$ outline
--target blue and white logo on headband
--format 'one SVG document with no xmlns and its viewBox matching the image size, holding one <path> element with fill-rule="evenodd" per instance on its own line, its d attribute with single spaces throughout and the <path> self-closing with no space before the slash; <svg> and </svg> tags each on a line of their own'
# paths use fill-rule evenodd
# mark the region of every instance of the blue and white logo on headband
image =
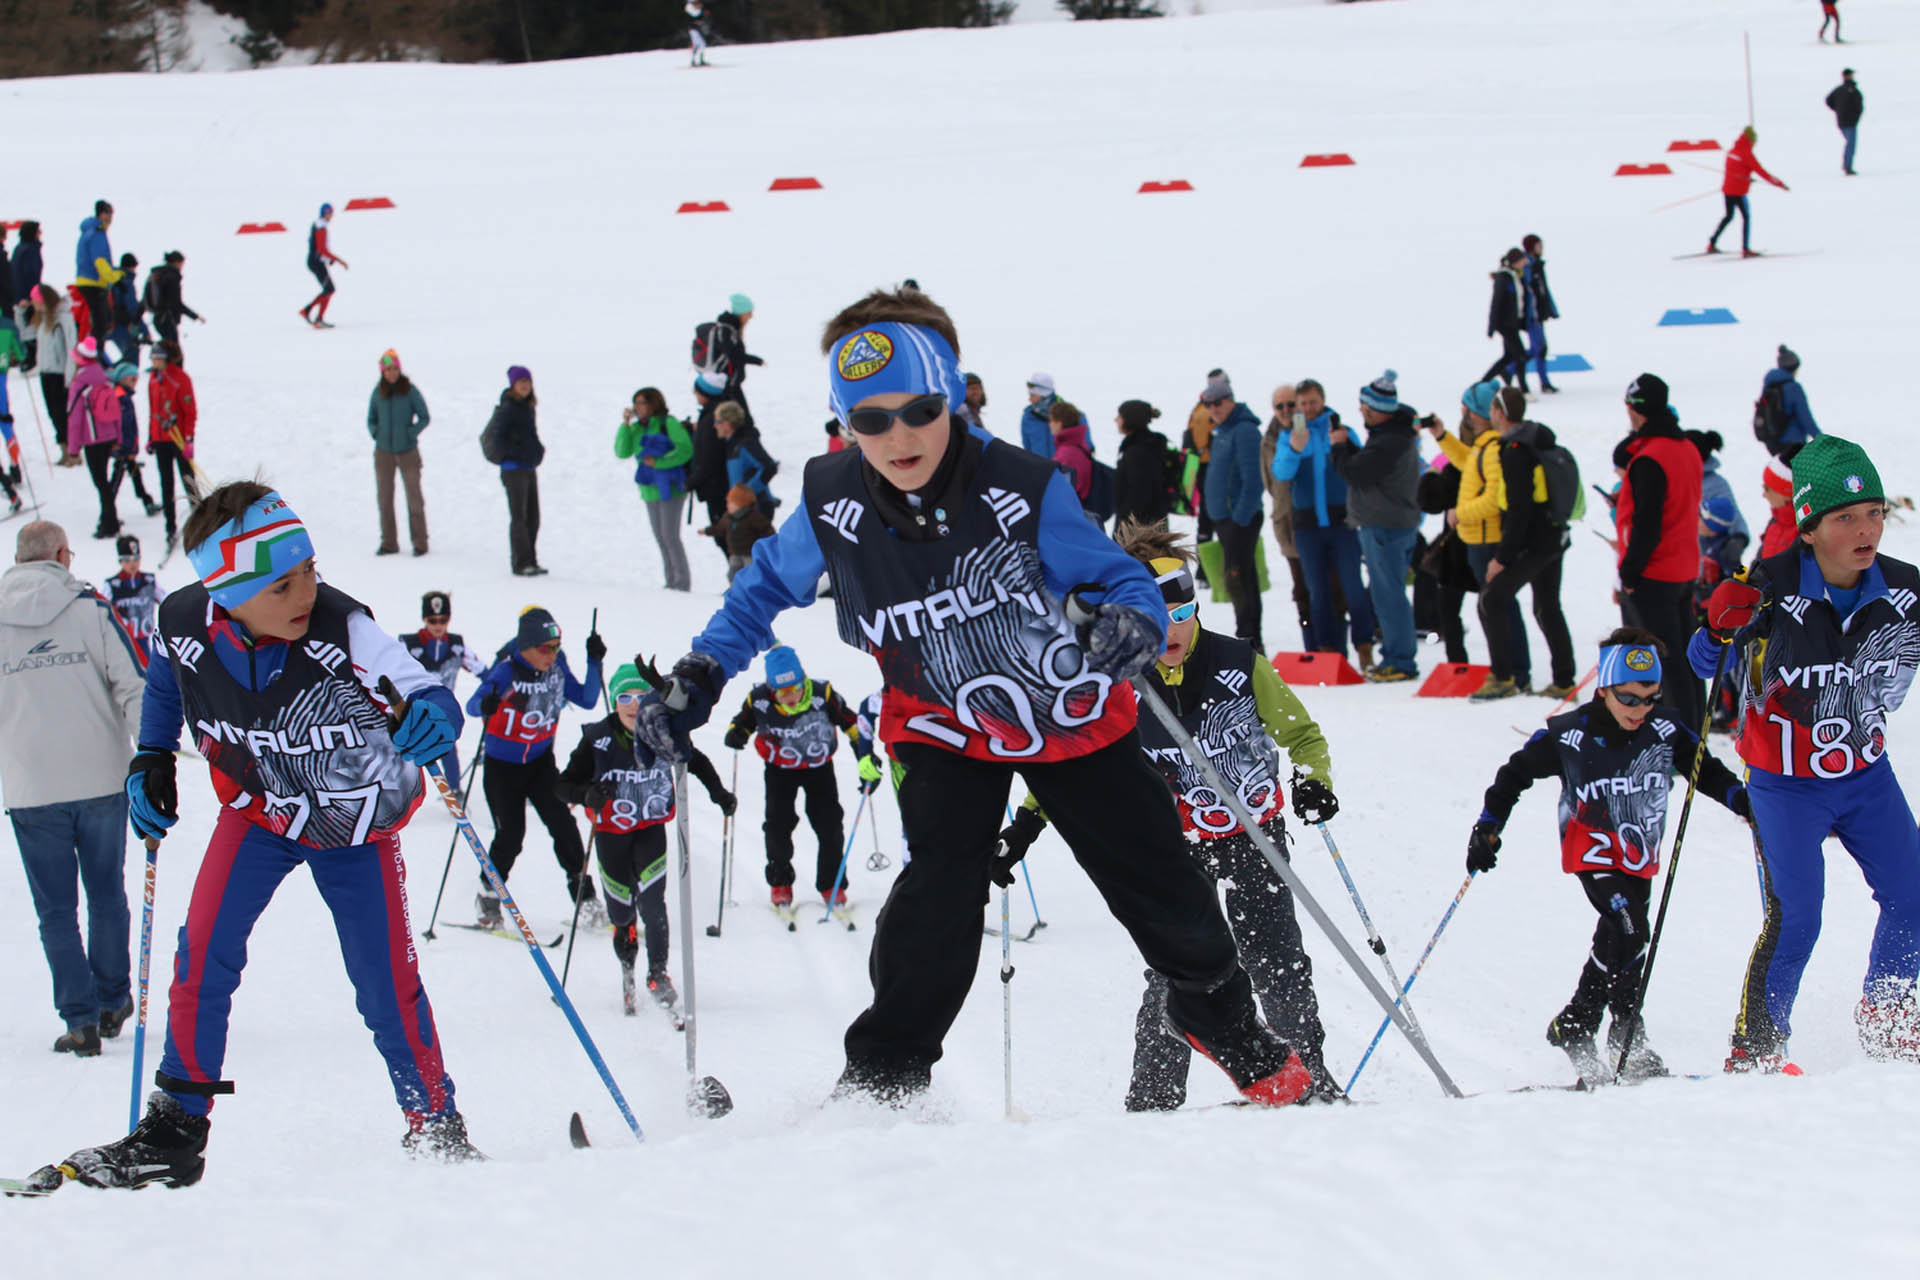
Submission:
<svg viewBox="0 0 1920 1280">
<path fill-rule="evenodd" d="M 924 326 L 885 322 L 863 327 L 843 339 L 833 351 L 830 368 L 830 405 L 843 424 L 853 407 L 870 396 L 893 393 L 945 395 L 950 407 L 965 403 L 965 381 L 952 347 L 940 334 Z"/>
<path fill-rule="evenodd" d="M 1640 682 L 1658 684 L 1662 681 L 1662 665 L 1657 651 L 1649 645 L 1604 645 L 1600 652 L 1597 675 L 1597 685 L 1602 688 L 1616 685 Z"/>
</svg>

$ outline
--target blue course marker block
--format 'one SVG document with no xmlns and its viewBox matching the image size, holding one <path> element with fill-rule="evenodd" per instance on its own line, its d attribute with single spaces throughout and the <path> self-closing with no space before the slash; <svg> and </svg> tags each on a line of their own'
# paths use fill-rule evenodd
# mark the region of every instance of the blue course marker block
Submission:
<svg viewBox="0 0 1920 1280">
<path fill-rule="evenodd" d="M 1546 367 L 1549 372 L 1578 372 L 1591 371 L 1593 366 L 1580 354 L 1569 353 L 1549 356 L 1546 362 Z"/>
<path fill-rule="evenodd" d="M 1702 308 L 1698 309 L 1671 309 L 1665 312 L 1659 323 L 1660 326 L 1679 326 L 1733 324 L 1739 323 L 1732 312 L 1725 308 Z"/>
</svg>

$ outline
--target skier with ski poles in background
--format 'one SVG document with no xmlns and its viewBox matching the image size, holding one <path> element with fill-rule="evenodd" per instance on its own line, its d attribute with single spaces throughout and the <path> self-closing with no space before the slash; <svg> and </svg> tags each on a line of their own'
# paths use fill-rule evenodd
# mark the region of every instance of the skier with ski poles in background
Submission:
<svg viewBox="0 0 1920 1280">
<path fill-rule="evenodd" d="M 913 855 L 879 916 L 869 964 L 874 1000 L 846 1031 L 846 1065 L 834 1094 L 902 1107 L 929 1088 L 942 1043 L 975 978 L 996 831 L 1015 774 L 1024 778 L 1149 964 L 1169 979 L 1168 1021 L 1220 1065 L 1246 1097 L 1265 1106 L 1294 1102 L 1312 1082 L 1295 1050 L 1262 1024 L 1212 884 L 1185 853 L 1177 810 L 1139 745 L 1131 677 L 1149 666 L 1165 646 L 1165 605 L 1148 572 L 1086 520 L 1068 482 L 1048 461 L 954 425 L 948 406 L 965 401 L 955 328 L 948 314 L 920 290 L 877 291 L 837 314 L 822 333 L 834 411 L 861 439 L 859 448 L 808 460 L 800 506 L 775 537 L 763 541 L 663 690 L 643 703 L 636 733 L 658 752 L 684 760 L 690 732 L 706 722 L 727 681 L 773 640 L 772 623 L 782 611 L 813 603 L 822 573 L 829 575 L 842 640 L 876 656 L 886 684 L 882 734 L 902 775 L 897 801 Z M 1079 627 L 1067 619 L 1064 600 L 1077 588 L 1092 616 Z"/>
<path fill-rule="evenodd" d="M 1738 212 L 1741 220 L 1742 258 L 1748 258 L 1760 256 L 1751 248 L 1749 192 L 1753 175 L 1758 174 L 1761 178 L 1784 191 L 1791 189 L 1767 171 L 1753 152 L 1758 134 L 1752 126 L 1747 126 L 1726 154 L 1722 191 L 1725 208 L 1724 216 L 1710 238 L 1706 255 L 1721 253 L 1716 242 Z"/>
<path fill-rule="evenodd" d="M 1226 777 L 1278 847 L 1287 849 L 1279 750 L 1284 748 L 1292 764 L 1292 809 L 1301 823 L 1320 824 L 1337 815 L 1328 746 L 1320 728 L 1279 674 L 1246 640 L 1210 631 L 1200 623 L 1191 549 L 1160 523 L 1127 522 L 1116 531 L 1115 541 L 1155 575 L 1169 620 L 1165 648 L 1145 678 Z M 1336 1101 L 1344 1096 L 1322 1061 L 1325 1034 L 1291 894 L 1234 814 L 1154 718 L 1141 721 L 1140 742 L 1175 797 L 1190 854 L 1212 881 L 1225 884 L 1225 911 L 1267 1024 L 1295 1047 L 1313 1080 L 1302 1101 Z M 1150 969 L 1136 1024 L 1132 1074 L 1125 1102 L 1127 1111 L 1174 1110 L 1185 1103 L 1192 1048 L 1166 1028 L 1167 978 Z M 1004 886 L 1048 820 L 1030 796 L 1003 832 L 991 873 Z"/>
<path fill-rule="evenodd" d="M 437 679 L 451 692 L 455 691 L 458 674 L 463 670 L 476 676 L 484 676 L 488 670 L 487 664 L 465 641 L 462 635 L 450 632 L 451 597 L 443 591 L 428 591 L 422 595 L 422 627 L 400 639 L 412 658 Z M 456 784 L 463 775 L 456 739 L 440 762 L 450 784 Z"/>
<path fill-rule="evenodd" d="M 160 608 L 160 635 L 169 661 L 149 664 L 139 740 L 125 784 L 134 833 L 158 841 L 180 819 L 174 762 L 183 723 L 195 726 L 220 806 L 209 846 L 200 864 L 173 968 L 165 1047 L 145 1116 L 125 1139 L 80 1151 L 37 1175 L 99 1187 L 188 1186 L 202 1178 L 212 1100 L 235 1089 L 221 1077 L 232 1000 L 246 962 L 248 936 L 286 875 L 305 862 L 335 921 L 347 973 L 409 1126 L 402 1145 L 410 1153 L 454 1161 L 483 1158 L 469 1143 L 411 942 L 399 835 L 424 796 L 421 767 L 441 757 L 462 723 L 457 703 L 353 598 L 317 579 L 312 537 L 282 496 L 261 483 L 243 480 L 214 490 L 190 515 L 182 535 L 199 582 L 171 594 Z M 407 717 L 396 725 L 375 690 L 387 678 L 407 698 Z"/>
<path fill-rule="evenodd" d="M 1792 1013 L 1803 972 L 1820 931 L 1825 872 L 1824 840 L 1834 834 L 1859 866 L 1880 908 L 1855 1019 L 1860 1045 L 1874 1059 L 1920 1062 L 1920 1009 L 1914 993 L 1920 970 L 1920 831 L 1886 752 L 1887 719 L 1903 702 L 1920 665 L 1920 569 L 1878 552 L 1887 510 L 1879 475 L 1864 450 L 1845 439 L 1822 434 L 1792 457 L 1792 505 L 1799 536 L 1790 549 L 1757 562 L 1745 581 L 1723 581 L 1707 601 L 1707 627 L 1695 634 L 1687 652 L 1694 670 L 1708 676 L 1731 659 L 1747 664 L 1738 741 L 1744 759 L 1763 868 L 1765 915 L 1743 986 L 1725 1070 L 1775 1072 L 1785 1067 Z"/>
</svg>

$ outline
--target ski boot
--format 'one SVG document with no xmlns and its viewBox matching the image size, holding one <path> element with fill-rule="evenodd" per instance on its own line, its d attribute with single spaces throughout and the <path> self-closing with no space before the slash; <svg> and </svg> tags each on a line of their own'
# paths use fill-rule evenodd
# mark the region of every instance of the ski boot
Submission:
<svg viewBox="0 0 1920 1280">
<path fill-rule="evenodd" d="M 791 885 L 771 886 L 770 895 L 771 905 L 777 909 L 791 907 L 793 900 L 793 894 Z"/>
<path fill-rule="evenodd" d="M 1373 643 L 1354 641 L 1355 664 L 1359 671 L 1364 675 L 1376 666 Z"/>
<path fill-rule="evenodd" d="M 483 886 L 482 890 L 475 896 L 476 922 L 483 928 L 500 929 L 504 927 L 500 899 L 493 894 L 490 886 Z"/>
<path fill-rule="evenodd" d="M 633 1016 L 636 1012 L 637 985 L 635 973 L 635 963 L 639 948 L 638 930 L 636 923 L 630 922 L 624 926 L 615 926 L 613 933 L 613 947 L 621 967 L 623 1011 L 627 1016 Z"/>
<path fill-rule="evenodd" d="M 139 499 L 142 503 L 146 516 L 150 518 L 161 514 L 162 509 L 159 503 L 149 498 L 143 497 Z"/>
<path fill-rule="evenodd" d="M 824 905 L 830 909 L 844 908 L 848 903 L 846 891 L 843 887 L 833 890 L 820 892 Z"/>
<path fill-rule="evenodd" d="M 1572 1063 L 1582 1084 L 1591 1087 L 1612 1083 L 1612 1076 L 1596 1045 L 1593 1030 L 1578 1025 L 1564 1012 L 1550 1021 L 1545 1038 L 1549 1044 L 1564 1051 Z"/>
<path fill-rule="evenodd" d="M 1147 991 L 1137 1014 L 1132 1070 L 1124 1105 L 1127 1112 L 1168 1111 L 1179 1109 L 1186 1101 L 1191 1052 L 1184 1037 L 1173 1030 L 1166 1020 L 1167 979 L 1153 970 L 1146 971 Z"/>
<path fill-rule="evenodd" d="M 677 1012 L 678 994 L 666 969 L 660 968 L 649 971 L 645 981 L 645 985 L 654 1002 L 669 1013 Z"/>
<path fill-rule="evenodd" d="M 402 1149 L 411 1157 L 433 1159 L 450 1164 L 483 1161 L 487 1158 L 470 1143 L 463 1117 L 456 1111 L 450 1111 L 438 1116 L 430 1116 L 415 1112 L 407 1112 L 408 1131 L 402 1138 Z"/>
<path fill-rule="evenodd" d="M 1259 1020 L 1249 1005 L 1223 1038 L 1210 1044 L 1184 1032 L 1186 1041 L 1225 1072 L 1242 1095 L 1258 1106 L 1285 1106 L 1299 1101 L 1312 1087 L 1311 1075 L 1297 1053 Z"/>
<path fill-rule="evenodd" d="M 1346 1103 L 1351 1100 L 1330 1073 L 1316 1052 L 1306 1057 L 1305 1062 L 1311 1082 L 1306 1092 L 1297 1100 L 1296 1105 L 1307 1105 L 1318 1104 L 1329 1105 Z"/>
<path fill-rule="evenodd" d="M 149 1096 L 147 1114 L 127 1137 L 103 1146 L 76 1151 L 58 1166 L 67 1177 L 89 1187 L 133 1189 L 155 1184 L 182 1188 L 198 1183 L 204 1171 L 204 1153 L 210 1125 L 208 1117 L 190 1115 L 173 1096 L 157 1090 Z"/>
<path fill-rule="evenodd" d="M 1900 1061 L 1920 1063 L 1920 1013 L 1910 993 L 1879 1000 L 1864 995 L 1855 1011 L 1855 1022 L 1861 1046 L 1871 1060 L 1883 1062 Z"/>
<path fill-rule="evenodd" d="M 1617 1078 L 1623 1083 L 1636 1083 L 1667 1076 L 1671 1074 L 1658 1053 L 1648 1046 L 1644 1023 L 1635 1027 L 1631 1048 L 1626 1051 L 1625 1065 Z M 1609 1024 L 1607 1062 L 1609 1066 L 1620 1062 L 1626 1025 L 1616 1019 Z"/>
<path fill-rule="evenodd" d="M 55 1053 L 70 1053 L 78 1057 L 98 1056 L 102 1051 L 101 1033 L 95 1024 L 86 1024 L 78 1027 L 70 1028 L 55 1040 L 52 1047 Z"/>
<path fill-rule="evenodd" d="M 1725 1074 L 1779 1074 L 1786 1068 L 1787 1061 L 1784 1049 L 1769 1051 L 1737 1045 L 1733 1045 L 1723 1067 Z"/>
<path fill-rule="evenodd" d="M 133 1016 L 135 1009 L 131 996 L 124 1005 L 117 1009 L 101 1012 L 99 1024 L 100 1035 L 105 1038 L 116 1038 L 127 1020 Z"/>
<path fill-rule="evenodd" d="M 583 879 L 578 890 L 578 917 L 579 927 L 590 930 L 607 927 L 612 923 L 590 880 Z"/>
<path fill-rule="evenodd" d="M 862 1102 L 898 1110 L 906 1108 L 924 1095 L 931 1087 L 931 1066 L 870 1062 L 856 1063 L 849 1060 L 828 1097 L 830 1102 Z"/>
</svg>

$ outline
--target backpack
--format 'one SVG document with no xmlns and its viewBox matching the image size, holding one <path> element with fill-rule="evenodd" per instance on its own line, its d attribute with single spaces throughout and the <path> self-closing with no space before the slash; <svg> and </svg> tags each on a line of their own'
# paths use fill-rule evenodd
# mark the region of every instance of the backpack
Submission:
<svg viewBox="0 0 1920 1280">
<path fill-rule="evenodd" d="M 725 353 L 725 349 L 738 341 L 737 331 L 716 321 L 709 321 L 697 325 L 691 347 L 691 361 L 696 373 L 710 375 L 730 384 L 734 374 L 731 360 Z"/>
<path fill-rule="evenodd" d="M 1768 384 L 1755 403 L 1753 426 L 1756 439 L 1771 452 L 1775 452 L 1788 427 L 1788 414 L 1784 399 L 1785 381 Z"/>
<path fill-rule="evenodd" d="M 488 463 L 497 465 L 505 461 L 503 442 L 504 429 L 502 420 L 504 406 L 497 406 L 479 437 L 480 448 L 484 458 Z"/>
<path fill-rule="evenodd" d="M 1545 447 L 1536 440 L 1530 442 L 1545 475 L 1548 498 L 1547 503 L 1553 523 L 1558 527 L 1565 527 L 1583 518 L 1586 511 L 1584 489 L 1577 461 L 1569 450 L 1557 443 Z"/>
<path fill-rule="evenodd" d="M 1114 468 L 1090 456 L 1091 472 L 1089 492 L 1082 504 L 1084 510 L 1103 525 L 1114 517 L 1117 509 L 1116 480 Z"/>
</svg>

